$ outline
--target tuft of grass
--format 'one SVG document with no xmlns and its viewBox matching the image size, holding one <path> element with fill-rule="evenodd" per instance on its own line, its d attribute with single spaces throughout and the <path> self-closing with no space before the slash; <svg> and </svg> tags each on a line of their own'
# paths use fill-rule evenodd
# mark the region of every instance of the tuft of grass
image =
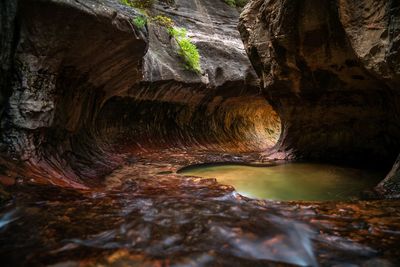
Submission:
<svg viewBox="0 0 400 267">
<path fill-rule="evenodd" d="M 168 29 L 169 34 L 176 39 L 181 38 L 185 38 L 187 35 L 187 30 L 185 28 L 181 28 L 173 27 Z"/>
<path fill-rule="evenodd" d="M 168 29 L 168 31 L 171 36 L 176 40 L 179 46 L 179 54 L 182 58 L 184 61 L 186 65 L 185 65 L 188 70 L 191 70 L 197 73 L 201 73 L 200 59 L 200 55 L 196 46 L 187 35 L 187 30 L 184 28 L 179 28 L 173 27 Z"/>
<path fill-rule="evenodd" d="M 138 28 L 140 29 L 144 28 L 147 22 L 147 21 L 146 17 L 142 16 L 138 16 L 133 19 L 132 20 L 133 24 Z"/>
<path fill-rule="evenodd" d="M 138 16 L 131 20 L 137 28 L 144 28 L 147 22 L 147 16 L 152 21 L 166 28 L 171 36 L 175 39 L 179 47 L 179 54 L 185 63 L 186 69 L 193 71 L 197 73 L 201 73 L 202 72 L 200 64 L 200 55 L 197 47 L 187 35 L 187 29 L 174 27 L 174 23 L 172 19 L 166 16 L 160 15 L 152 18 L 152 17 L 148 15 L 145 9 L 147 8 L 151 8 L 155 0 L 120 0 L 120 3 L 133 8 L 139 9 L 143 16 Z"/>
</svg>

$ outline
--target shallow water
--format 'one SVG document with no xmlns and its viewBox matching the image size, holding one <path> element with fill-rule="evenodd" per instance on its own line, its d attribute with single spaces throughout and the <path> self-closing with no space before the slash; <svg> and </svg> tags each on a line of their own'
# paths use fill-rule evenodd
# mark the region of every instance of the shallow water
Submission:
<svg viewBox="0 0 400 267">
<path fill-rule="evenodd" d="M 207 178 L 216 178 L 219 183 L 233 186 L 242 195 L 253 198 L 277 200 L 349 200 L 358 196 L 363 191 L 373 187 L 382 179 L 383 174 L 379 172 L 348 168 L 331 165 L 303 163 L 292 163 L 273 166 L 253 166 L 233 164 L 228 164 L 198 165 L 182 169 L 179 173 L 189 176 L 197 176 Z"/>
<path fill-rule="evenodd" d="M 235 192 L 233 187 L 220 184 L 214 179 L 187 177 L 174 173 L 177 169 L 199 162 L 221 161 L 221 157 L 200 156 L 178 152 L 146 154 L 134 164 L 128 164 L 117 170 L 106 179 L 106 187 L 82 191 L 70 190 L 52 186 L 26 185 L 16 185 L 7 189 L 13 197 L 0 206 L 0 252 L 1 266 L 50 266 L 54 267 L 135 266 L 302 266 L 400 266 L 400 201 L 303 202 L 287 202 L 260 200 L 245 198 Z M 223 157 L 228 161 L 243 159 L 235 156 Z"/>
</svg>

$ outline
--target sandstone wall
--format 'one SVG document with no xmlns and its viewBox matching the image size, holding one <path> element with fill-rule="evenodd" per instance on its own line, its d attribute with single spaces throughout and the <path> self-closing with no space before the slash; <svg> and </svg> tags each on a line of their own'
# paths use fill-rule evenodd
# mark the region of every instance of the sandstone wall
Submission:
<svg viewBox="0 0 400 267">
<path fill-rule="evenodd" d="M 395 1 L 324 1 L 310 0 L 296 1 L 274 0 L 270 1 L 254 0 L 247 6 L 242 14 L 239 27 L 249 56 L 258 74 L 261 78 L 264 94 L 279 113 L 284 125 L 280 148 L 296 158 L 365 163 L 390 162 L 397 156 L 400 147 L 399 92 L 400 79 L 399 30 L 399 4 Z"/>
<path fill-rule="evenodd" d="M 157 1 L 152 8 L 141 11 L 123 4 L 118 0 L 71 1 L 67 0 L 6 0 L 2 5 L 2 18 L 1 58 L 6 60 L 1 69 L 2 99 L 1 141 L 2 157 L 15 159 L 16 164 L 23 164 L 22 176 L 31 176 L 43 180 L 49 179 L 55 184 L 98 185 L 101 177 L 121 164 L 127 150 L 148 148 L 161 149 L 172 147 L 209 149 L 223 151 L 258 151 L 272 147 L 280 133 L 280 120 L 260 93 L 257 77 L 246 54 L 236 27 L 239 15 L 237 9 L 230 7 L 222 1 L 201 0 L 181 1 Z M 195 73 L 185 68 L 174 39 L 168 34 L 167 29 L 151 20 L 158 15 L 167 16 L 173 20 L 176 27 L 184 27 L 198 48 L 201 58 L 202 73 Z M 133 20 L 145 12 L 148 19 L 146 27 L 136 26 Z M 18 168 L 2 166 L 9 170 Z"/>
<path fill-rule="evenodd" d="M 385 0 L 372 1 L 368 0 L 357 1 L 337 0 L 303 0 L 299 1 L 279 0 L 253 0 L 245 8 L 241 16 L 239 27 L 248 54 L 257 73 L 261 79 L 264 94 L 277 111 L 282 120 L 283 130 L 278 150 L 293 158 L 356 163 L 375 167 L 393 162 L 400 150 L 400 23 L 400 5 L 399 1 Z"/>
</svg>

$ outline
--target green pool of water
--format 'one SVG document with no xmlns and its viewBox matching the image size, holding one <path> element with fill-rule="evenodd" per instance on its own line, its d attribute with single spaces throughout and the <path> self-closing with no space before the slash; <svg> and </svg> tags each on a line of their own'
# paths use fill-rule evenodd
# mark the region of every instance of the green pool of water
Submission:
<svg viewBox="0 0 400 267">
<path fill-rule="evenodd" d="M 253 198 L 277 200 L 347 200 L 358 197 L 363 190 L 371 189 L 383 178 L 383 174 L 380 172 L 341 167 L 332 165 L 300 163 L 292 163 L 266 167 L 231 164 L 222 165 L 218 164 L 214 165 L 202 165 L 187 167 L 178 172 L 186 176 L 197 176 L 207 178 L 216 178 L 219 183 L 231 185 L 242 195 Z"/>
</svg>

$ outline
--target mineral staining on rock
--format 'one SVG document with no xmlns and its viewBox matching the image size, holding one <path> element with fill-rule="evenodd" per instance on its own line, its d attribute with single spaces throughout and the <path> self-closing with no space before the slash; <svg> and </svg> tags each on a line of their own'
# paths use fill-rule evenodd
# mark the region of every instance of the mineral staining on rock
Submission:
<svg viewBox="0 0 400 267">
<path fill-rule="evenodd" d="M 152 1 L 140 12 L 135 9 L 136 1 L 92 1 L 85 4 L 53 1 L 21 2 L 18 8 L 8 0 L 4 5 L 9 21 L 2 25 L 6 38 L 15 37 L 13 42 L 3 41 L 2 56 L 5 60 L 2 69 L 2 95 L 2 150 L 15 158 L 33 161 L 32 165 L 55 169 L 61 178 L 67 174 L 78 183 L 83 176 L 94 178 L 106 173 L 119 164 L 121 160 L 106 143 L 107 124 L 102 120 L 110 117 L 102 111 L 106 104 L 132 101 L 132 106 L 146 106 L 159 111 L 150 115 L 156 121 L 175 110 L 172 106 L 176 104 L 182 107 L 168 132 L 175 127 L 181 134 L 173 137 L 185 146 L 212 143 L 212 148 L 234 143 L 244 144 L 249 139 L 248 149 L 254 151 L 256 144 L 261 144 L 259 150 L 270 148 L 277 139 L 282 121 L 282 134 L 273 156 L 360 163 L 386 164 L 394 160 L 399 150 L 398 89 L 399 81 L 397 4 L 392 1 L 364 2 L 370 9 L 364 9 L 358 4 L 344 1 L 332 2 L 305 1 L 304 3 L 252 1 L 243 10 L 240 28 L 252 64 L 262 80 L 262 97 L 257 79 L 236 29 L 238 11 L 222 1 Z M 181 49 L 181 53 L 187 62 L 186 67 L 177 51 L 175 39 L 183 40 L 190 36 L 192 43 L 185 42 L 188 53 Z M 263 98 L 267 98 L 279 115 L 280 120 L 271 108 L 256 108 Z M 174 34 L 176 38 L 171 38 L 167 28 L 186 28 L 185 34 Z M 198 129 L 213 129 L 213 138 L 199 136 Z M 86 170 L 95 161 L 101 171 Z M 145 28 L 142 19 L 145 12 L 149 17 Z M 235 103 L 228 113 L 224 111 L 229 103 Z M 55 16 L 41 15 L 44 11 L 51 11 Z M 121 111 L 117 116 L 130 116 L 127 112 Z M 259 110 L 266 118 L 256 117 Z M 166 110 L 154 108 L 161 104 Z M 198 72 L 187 71 L 188 66 Z M 148 131 L 159 132 L 156 127 Z M 198 60 L 201 56 L 201 72 Z M 371 15 L 372 8 L 378 10 Z M 246 128 L 255 130 L 246 132 Z"/>
<path fill-rule="evenodd" d="M 15 261 L 31 263 L 58 263 L 60 258 L 88 262 L 115 262 L 119 258 L 142 262 L 169 263 L 174 250 L 182 254 L 175 263 L 186 263 L 194 258 L 200 263 L 211 262 L 218 264 L 265 264 L 278 259 L 268 251 L 268 238 L 280 232 L 278 222 L 289 220 L 285 226 L 303 218 L 305 224 L 315 226 L 317 230 L 308 232 L 305 240 L 288 238 L 307 228 L 285 228 L 283 245 L 303 249 L 300 259 L 303 264 L 342 264 L 336 258 L 356 264 L 386 263 L 398 257 L 398 200 L 366 202 L 301 204 L 258 201 L 241 197 L 229 186 L 219 184 L 214 180 L 184 179 L 174 172 L 187 164 L 222 161 L 261 162 L 276 158 L 310 159 L 381 165 L 394 161 L 399 151 L 399 4 L 395 1 L 274 1 L 251 0 L 245 7 L 241 18 L 240 29 L 245 46 L 237 29 L 239 11 L 222 0 L 162 0 L 158 1 L 114 0 L 5 0 L 0 3 L 1 57 L 0 75 L 1 129 L 0 182 L 11 185 L 16 202 L 3 198 L 10 210 L 2 211 L 0 219 L 7 230 L 7 239 L 0 253 Z M 179 45 L 166 29 L 174 27 L 187 29 L 185 35 L 197 49 L 200 62 L 192 65 L 198 72 L 188 69 L 179 52 Z M 378 188 L 383 197 L 396 197 L 398 193 L 398 163 Z M 51 251 L 30 251 L 31 245 L 40 243 Z M 308 253 L 312 239 L 317 248 L 315 255 Z M 209 249 L 214 246 L 214 234 L 220 237 L 216 249 Z M 24 248 L 14 254 L 15 243 Z M 215 220 L 214 227 L 207 228 L 210 219 Z M 194 52 L 193 47 L 186 42 L 187 51 Z M 45 184 L 53 186 L 30 186 L 26 184 Z M 75 221 L 84 228 L 71 227 Z M 273 220 L 275 212 L 279 214 L 279 221 Z M 188 251 L 207 251 L 194 255 Z M 65 190 L 56 187 L 66 187 L 80 190 Z M 116 252 L 108 248 L 117 244 Z M 147 6 L 134 6 L 142 3 L 151 3 Z"/>
<path fill-rule="evenodd" d="M 36 180 L 40 175 L 57 185 L 92 186 L 100 182 L 102 177 L 121 164 L 125 157 L 113 147 L 122 140 L 128 146 L 151 147 L 156 143 L 184 147 L 206 147 L 223 151 L 257 151 L 264 150 L 274 145 L 280 135 L 280 121 L 276 114 L 259 93 L 258 81 L 245 52 L 236 27 L 239 12 L 222 1 L 215 2 L 206 0 L 196 1 L 150 1 L 145 5 L 136 1 L 112 1 L 64 2 L 50 1 L 22 1 L 18 7 L 18 17 L 10 20 L 9 32 L 19 32 L 12 48 L 4 46 L 4 55 L 12 53 L 12 67 L 4 68 L 12 72 L 3 77 L 13 77 L 6 102 L 2 122 L 2 147 L 5 152 L 16 159 L 25 160 L 34 170 Z M 177 34 L 172 39 L 167 29 L 186 28 L 185 34 Z M 193 19 L 186 19 L 190 13 Z M 181 56 L 187 60 L 185 65 Z"/>
<path fill-rule="evenodd" d="M 398 55 L 399 36 L 398 32 L 399 4 L 394 1 L 295 1 L 273 1 L 255 0 L 246 6 L 241 16 L 239 28 L 251 61 L 261 79 L 264 92 L 270 102 L 276 109 L 284 124 L 281 148 L 297 158 L 310 158 L 349 162 L 393 162 L 400 149 L 399 137 L 400 131 L 399 109 L 400 61 Z"/>
<path fill-rule="evenodd" d="M 306 1 L 274 1 L 254 0 L 246 6 L 241 16 L 239 27 L 247 52 L 254 67 L 261 79 L 264 93 L 279 115 L 284 126 L 279 149 L 295 158 L 301 158 L 363 164 L 379 165 L 392 163 L 400 150 L 400 122 L 399 118 L 400 96 L 400 59 L 399 54 L 400 4 L 396 1 Z"/>
</svg>

